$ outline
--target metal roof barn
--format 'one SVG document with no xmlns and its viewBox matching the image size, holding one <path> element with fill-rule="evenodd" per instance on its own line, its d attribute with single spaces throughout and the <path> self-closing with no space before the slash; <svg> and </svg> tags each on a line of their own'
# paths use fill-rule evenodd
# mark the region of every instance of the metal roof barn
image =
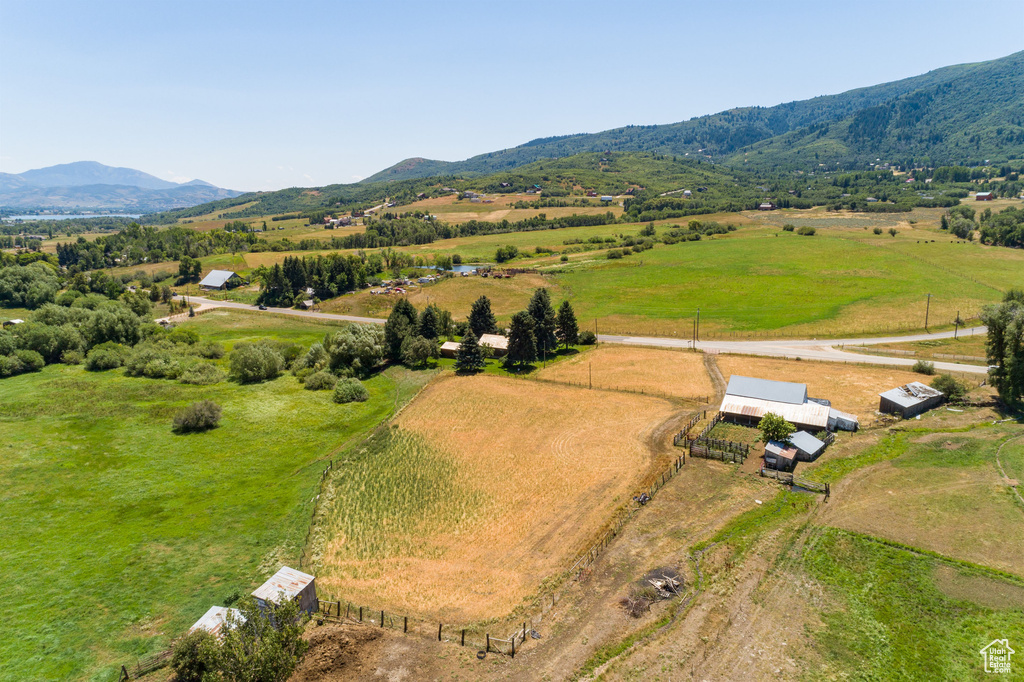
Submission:
<svg viewBox="0 0 1024 682">
<path fill-rule="evenodd" d="M 235 620 L 239 623 L 246 621 L 243 615 L 236 609 L 220 606 L 213 606 L 187 631 L 191 633 L 199 629 L 205 630 L 218 638 L 222 636 L 222 630 L 227 624 L 227 618 L 228 614 L 233 614 Z"/>
<path fill-rule="evenodd" d="M 805 384 L 775 381 L 736 375 L 731 375 L 726 392 L 726 396 L 738 396 L 782 403 L 788 403 L 800 405 L 807 402 L 807 389 Z"/>
<path fill-rule="evenodd" d="M 234 277 L 239 277 L 234 271 L 218 270 L 211 270 L 203 280 L 199 283 L 199 287 L 219 289 L 223 287 Z"/>
<path fill-rule="evenodd" d="M 825 443 L 806 431 L 798 431 L 790 437 L 789 442 L 797 449 L 798 453 L 797 459 L 801 461 L 814 461 L 822 453 L 825 448 Z"/>
<path fill-rule="evenodd" d="M 287 567 L 282 567 L 279 571 L 258 588 L 252 592 L 252 596 L 259 602 L 264 605 L 268 603 L 278 603 L 279 599 L 298 599 L 303 611 L 318 611 L 318 603 L 315 586 L 315 577 L 297 570 Z"/>
<path fill-rule="evenodd" d="M 829 419 L 829 407 L 811 402 L 798 404 L 737 396 L 727 394 L 723 400 L 720 409 L 729 419 L 742 423 L 756 425 L 765 414 L 770 413 L 777 414 L 799 428 L 815 431 L 826 430 Z"/>
<path fill-rule="evenodd" d="M 494 356 L 500 356 L 506 354 L 508 347 L 508 338 L 502 335 L 488 334 L 482 334 L 479 339 L 479 345 L 492 347 Z"/>
<path fill-rule="evenodd" d="M 913 417 L 941 404 L 945 396 L 942 392 L 919 382 L 911 382 L 905 385 L 887 391 L 880 394 L 880 412 L 898 414 L 905 418 Z"/>
</svg>

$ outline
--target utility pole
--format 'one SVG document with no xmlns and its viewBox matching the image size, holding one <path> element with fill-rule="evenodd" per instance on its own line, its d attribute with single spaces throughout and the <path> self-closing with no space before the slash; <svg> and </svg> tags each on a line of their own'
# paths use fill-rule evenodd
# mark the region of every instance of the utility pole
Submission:
<svg viewBox="0 0 1024 682">
<path fill-rule="evenodd" d="M 589 364 L 588 362 L 589 372 L 589 388 L 592 389 L 592 362 L 590 362 Z"/>
<path fill-rule="evenodd" d="M 928 292 L 926 302 L 926 310 L 925 327 L 926 333 L 928 330 L 928 322 L 930 307 L 930 299 L 933 295 Z"/>
<path fill-rule="evenodd" d="M 699 333 L 700 311 L 699 306 L 697 310 L 697 315 L 695 325 L 695 342 L 699 341 Z"/>
<path fill-rule="evenodd" d="M 960 320 L 959 311 L 957 311 L 955 322 L 954 339 L 956 340 L 958 337 L 958 328 Z"/>
<path fill-rule="evenodd" d="M 599 345 L 598 342 L 598 321 L 596 317 L 595 319 L 595 345 Z"/>
</svg>

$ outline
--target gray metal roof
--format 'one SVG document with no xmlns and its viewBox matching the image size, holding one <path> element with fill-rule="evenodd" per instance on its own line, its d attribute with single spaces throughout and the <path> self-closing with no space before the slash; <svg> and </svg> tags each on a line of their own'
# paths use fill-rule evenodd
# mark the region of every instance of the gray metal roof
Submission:
<svg viewBox="0 0 1024 682">
<path fill-rule="evenodd" d="M 898 387 L 882 393 L 879 395 L 904 408 L 909 408 L 919 404 L 937 396 L 943 396 L 944 394 L 936 389 L 919 382 L 911 382 L 903 386 Z"/>
<path fill-rule="evenodd" d="M 189 633 L 199 629 L 205 630 L 216 636 L 220 636 L 223 629 L 227 624 L 227 619 L 229 614 L 233 615 L 237 623 L 245 622 L 245 619 L 239 610 L 220 606 L 213 606 L 190 628 Z"/>
<path fill-rule="evenodd" d="M 232 277 L 237 275 L 233 271 L 219 270 L 212 270 L 199 284 L 199 286 L 219 287 L 222 286 L 229 281 Z"/>
<path fill-rule="evenodd" d="M 282 567 L 279 571 L 258 588 L 251 593 L 253 597 L 268 602 L 277 603 L 280 593 L 284 593 L 286 599 L 294 598 L 308 585 L 315 580 L 314 576 L 302 572 L 288 567 Z"/>
<path fill-rule="evenodd" d="M 825 447 L 825 443 L 806 431 L 799 431 L 790 436 L 790 443 L 799 450 L 809 454 L 813 455 L 819 452 Z"/>
<path fill-rule="evenodd" d="M 731 375 L 725 395 L 746 397 L 775 402 L 795 404 L 799 405 L 807 402 L 807 390 L 805 384 L 801 384 L 768 380 L 737 375 Z"/>
<path fill-rule="evenodd" d="M 765 447 L 766 453 L 792 460 L 796 457 L 797 453 L 796 448 L 788 444 L 777 441 L 770 441 Z"/>
</svg>

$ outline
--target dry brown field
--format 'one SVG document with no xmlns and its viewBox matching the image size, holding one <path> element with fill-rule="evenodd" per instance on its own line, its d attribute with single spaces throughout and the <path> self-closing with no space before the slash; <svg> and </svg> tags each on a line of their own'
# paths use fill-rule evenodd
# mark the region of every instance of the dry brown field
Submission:
<svg viewBox="0 0 1024 682">
<path fill-rule="evenodd" d="M 630 390 L 681 398 L 713 396 L 714 389 L 704 365 L 703 354 L 684 351 L 634 347 L 610 344 L 603 344 L 597 348 L 555 364 L 542 370 L 537 376 L 541 379 L 587 385 L 592 381 L 594 388 Z"/>
<path fill-rule="evenodd" d="M 429 386 L 395 419 L 399 431 L 429 444 L 439 460 L 439 468 L 451 467 L 467 497 L 480 500 L 476 508 L 451 525 L 422 527 L 403 539 L 409 551 L 369 559 L 354 557 L 346 547 L 345 535 L 329 539 L 318 570 L 318 582 L 325 593 L 411 615 L 428 613 L 447 622 L 477 622 L 506 615 L 537 590 L 544 580 L 566 570 L 608 521 L 614 510 L 629 500 L 656 459 L 656 449 L 663 446 L 677 408 L 665 400 L 483 375 L 441 378 Z M 460 508 L 461 502 L 449 500 L 443 503 Z"/>
<path fill-rule="evenodd" d="M 931 378 L 910 371 L 879 367 L 755 357 L 720 355 L 716 360 L 726 380 L 733 374 L 780 381 L 803 383 L 807 385 L 809 397 L 829 399 L 835 408 L 858 416 L 863 427 L 875 420 L 875 413 L 879 405 L 878 393 L 914 381 L 928 382 Z"/>
</svg>

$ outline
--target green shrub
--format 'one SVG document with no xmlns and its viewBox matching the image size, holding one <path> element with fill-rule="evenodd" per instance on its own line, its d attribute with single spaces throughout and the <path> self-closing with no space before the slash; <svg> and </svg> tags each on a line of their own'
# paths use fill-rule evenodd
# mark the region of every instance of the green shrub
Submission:
<svg viewBox="0 0 1024 682">
<path fill-rule="evenodd" d="M 196 353 L 200 356 L 209 359 L 220 359 L 225 353 L 223 345 L 214 341 L 207 341 L 197 344 L 193 347 Z"/>
<path fill-rule="evenodd" d="M 125 374 L 129 376 L 155 378 L 162 378 L 177 379 L 187 367 L 182 358 L 173 349 L 163 345 L 146 343 L 135 347 L 124 360 Z"/>
<path fill-rule="evenodd" d="M 782 228 L 783 231 L 792 232 L 795 230 L 795 226 L 792 224 L 784 224 Z"/>
<path fill-rule="evenodd" d="M 880 227 L 874 227 L 872 232 L 876 235 L 880 235 L 883 234 L 883 229 Z"/>
<path fill-rule="evenodd" d="M 933 379 L 930 385 L 944 394 L 948 400 L 955 401 L 961 400 L 969 391 L 969 387 L 966 383 L 959 380 L 949 374 L 940 374 Z"/>
<path fill-rule="evenodd" d="M 351 377 L 342 379 L 338 381 L 334 391 L 333 399 L 335 403 L 343 404 L 355 401 L 362 402 L 368 400 L 369 394 L 364 385 L 357 379 Z"/>
<path fill-rule="evenodd" d="M 925 375 L 935 375 L 935 370 L 934 363 L 922 359 L 916 361 L 912 368 L 912 371 Z"/>
<path fill-rule="evenodd" d="M 580 332 L 578 339 L 580 345 L 594 345 L 597 341 L 596 334 L 592 331 L 587 330 Z"/>
<path fill-rule="evenodd" d="M 88 352 L 85 362 L 85 369 L 89 371 L 103 371 L 117 368 L 122 366 L 130 350 L 123 345 L 112 342 L 107 342 L 94 347 Z"/>
<path fill-rule="evenodd" d="M 236 345 L 231 354 L 231 377 L 242 383 L 254 383 L 276 378 L 284 368 L 285 360 L 282 354 L 265 341 L 254 343 L 241 343 Z"/>
<path fill-rule="evenodd" d="M 174 671 L 176 681 L 181 682 L 203 682 L 214 678 L 217 673 L 217 658 L 219 647 L 216 638 L 206 630 L 197 629 L 178 641 L 174 646 L 171 667 Z"/>
<path fill-rule="evenodd" d="M 624 255 L 622 250 L 618 249 L 610 249 L 606 254 L 606 259 L 621 259 Z"/>
<path fill-rule="evenodd" d="M 0 356 L 0 378 L 12 376 L 19 374 L 23 372 L 23 366 L 19 359 L 13 355 L 7 356 Z"/>
<path fill-rule="evenodd" d="M 176 343 L 181 343 L 191 345 L 197 343 L 200 339 L 199 333 L 195 329 L 182 327 L 176 327 L 166 335 L 167 340 Z"/>
<path fill-rule="evenodd" d="M 223 381 L 226 377 L 225 373 L 213 364 L 198 362 L 182 371 L 178 381 L 185 384 L 200 385 L 211 385 Z"/>
<path fill-rule="evenodd" d="M 61 354 L 60 361 L 61 363 L 69 365 L 78 365 L 82 363 L 84 359 L 84 354 L 78 350 L 66 350 Z"/>
<path fill-rule="evenodd" d="M 560 257 L 560 261 L 563 262 L 567 262 L 570 260 L 569 259 L 568 255 L 563 255 Z"/>
<path fill-rule="evenodd" d="M 800 227 L 795 233 L 802 236 L 814 236 L 816 233 L 816 228 L 808 226 Z"/>
<path fill-rule="evenodd" d="M 181 433 L 201 432 L 214 428 L 219 424 L 222 411 L 220 406 L 210 400 L 204 400 L 192 404 L 181 411 L 174 418 L 174 431 Z"/>
<path fill-rule="evenodd" d="M 326 371 L 318 371 L 306 376 L 303 383 L 306 390 L 329 390 L 334 389 L 338 381 L 337 377 Z"/>
<path fill-rule="evenodd" d="M 36 351 L 25 349 L 15 350 L 14 356 L 21 362 L 23 372 L 39 371 L 46 365 L 45 361 L 42 355 Z"/>
</svg>

